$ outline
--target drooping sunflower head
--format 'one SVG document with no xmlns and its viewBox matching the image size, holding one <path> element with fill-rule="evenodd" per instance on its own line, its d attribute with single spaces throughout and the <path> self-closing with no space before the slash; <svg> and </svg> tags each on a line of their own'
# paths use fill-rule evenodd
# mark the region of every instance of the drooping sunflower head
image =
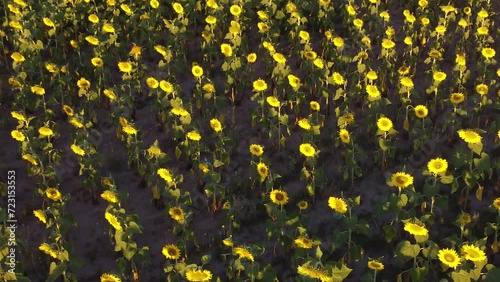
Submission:
<svg viewBox="0 0 500 282">
<path fill-rule="evenodd" d="M 306 237 L 302 236 L 301 236 L 294 240 L 294 244 L 298 247 L 300 248 L 309 249 L 313 247 L 313 245 L 314 245 L 312 240 Z"/>
<path fill-rule="evenodd" d="M 243 247 L 235 247 L 233 250 L 233 254 L 236 255 L 238 255 L 239 259 L 247 259 L 253 262 L 254 261 L 254 257 L 250 251 L 247 248 Z"/>
<path fill-rule="evenodd" d="M 378 271 L 380 271 L 384 269 L 384 264 L 378 261 L 374 260 L 369 260 L 368 263 L 368 267 L 373 270 Z"/>
<path fill-rule="evenodd" d="M 424 236 L 428 235 L 428 231 L 426 227 L 421 225 L 409 222 L 406 222 L 404 226 L 404 230 L 408 232 L 412 235 L 420 236 Z"/>
</svg>

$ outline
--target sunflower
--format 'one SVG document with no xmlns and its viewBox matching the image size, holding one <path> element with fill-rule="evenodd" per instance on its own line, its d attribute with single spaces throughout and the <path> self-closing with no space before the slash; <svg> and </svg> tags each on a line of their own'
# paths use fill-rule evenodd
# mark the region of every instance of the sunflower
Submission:
<svg viewBox="0 0 500 282">
<path fill-rule="evenodd" d="M 311 61 L 316 59 L 317 57 L 317 53 L 313 51 L 305 51 L 303 54 L 306 59 L 311 60 Z"/>
<path fill-rule="evenodd" d="M 46 215 L 44 211 L 39 209 L 40 210 L 34 210 L 33 213 L 35 217 L 37 217 L 38 220 L 45 224 L 47 223 L 46 216 Z"/>
<path fill-rule="evenodd" d="M 290 74 L 287 76 L 289 84 L 294 90 L 298 90 L 301 85 L 300 79 L 297 76 Z"/>
<path fill-rule="evenodd" d="M 446 31 L 446 27 L 442 25 L 438 25 L 435 29 L 435 31 L 438 35 L 439 34 L 443 35 Z"/>
<path fill-rule="evenodd" d="M 173 178 L 172 174 L 166 169 L 164 168 L 160 168 L 157 170 L 157 174 L 168 183 L 169 183 L 173 182 Z"/>
<path fill-rule="evenodd" d="M 217 119 L 215 118 L 210 120 L 210 124 L 211 128 L 215 131 L 218 132 L 222 131 L 222 125 L 220 121 Z"/>
<path fill-rule="evenodd" d="M 426 106 L 424 105 L 418 105 L 414 108 L 415 114 L 416 116 L 421 119 L 426 118 L 428 114 L 428 110 Z"/>
<path fill-rule="evenodd" d="M 101 198 L 110 203 L 119 203 L 119 200 L 115 193 L 111 191 L 107 190 L 100 194 Z"/>
<path fill-rule="evenodd" d="M 100 282 L 121 282 L 121 279 L 117 276 L 112 274 L 106 273 L 105 273 L 100 276 Z"/>
<path fill-rule="evenodd" d="M 327 273 L 323 271 L 310 266 L 310 261 L 306 263 L 298 266 L 297 269 L 298 274 L 305 276 L 312 279 L 322 279 L 322 280 L 329 277 Z"/>
<path fill-rule="evenodd" d="M 37 95 L 41 96 L 45 94 L 45 89 L 43 87 L 35 85 L 36 86 L 32 86 L 31 89 L 32 93 L 36 94 Z"/>
<path fill-rule="evenodd" d="M 151 7 L 154 9 L 155 9 L 159 8 L 159 4 L 160 5 L 158 1 L 159 0 L 150 0 L 150 2 L 149 2 Z"/>
<path fill-rule="evenodd" d="M 183 6 L 179 3 L 175 2 L 171 4 L 173 5 L 172 6 L 174 10 L 177 14 L 183 14 L 184 12 Z"/>
<path fill-rule="evenodd" d="M 247 61 L 250 63 L 254 63 L 256 61 L 257 57 L 256 53 L 251 53 L 247 55 Z"/>
<path fill-rule="evenodd" d="M 498 210 L 499 212 L 500 210 L 500 197 L 495 199 L 494 199 L 492 203 L 492 206 Z"/>
<path fill-rule="evenodd" d="M 71 150 L 76 154 L 80 156 L 84 156 L 85 155 L 85 151 L 79 146 L 75 144 L 72 144 L 71 146 Z"/>
<path fill-rule="evenodd" d="M 253 82 L 253 87 L 254 91 L 258 92 L 263 91 L 265 91 L 267 88 L 267 83 L 262 79 L 258 79 Z"/>
<path fill-rule="evenodd" d="M 194 131 L 189 131 L 191 132 L 188 132 L 186 136 L 187 136 L 187 138 L 193 141 L 197 141 L 201 140 L 201 136 L 198 132 Z"/>
<path fill-rule="evenodd" d="M 220 49 L 221 47 L 221 52 L 224 56 L 228 57 L 232 56 L 233 52 L 231 45 L 230 45 L 226 43 L 222 43 Z"/>
<path fill-rule="evenodd" d="M 229 247 L 233 247 L 234 244 L 233 243 L 231 238 L 225 238 L 227 239 L 223 239 L 222 241 L 225 246 Z"/>
<path fill-rule="evenodd" d="M 496 53 L 494 49 L 487 47 L 488 48 L 483 48 L 481 52 L 483 56 L 487 59 L 490 59 L 494 57 Z"/>
<path fill-rule="evenodd" d="M 436 175 L 445 173 L 448 167 L 448 164 L 446 160 L 441 158 L 436 158 L 431 160 L 430 160 L 427 165 L 428 170 L 432 173 Z"/>
<path fill-rule="evenodd" d="M 488 35 L 489 32 L 488 27 L 484 26 L 480 27 L 477 30 L 477 34 L 480 35 Z"/>
<path fill-rule="evenodd" d="M 39 247 L 39 251 L 40 250 L 46 254 L 49 255 L 54 258 L 57 258 L 58 254 L 56 250 L 53 249 L 50 245 L 46 243 L 42 243 Z"/>
<path fill-rule="evenodd" d="M 311 101 L 310 104 L 310 106 L 311 110 L 315 111 L 319 111 L 320 109 L 320 105 L 319 103 L 315 101 Z"/>
<path fill-rule="evenodd" d="M 458 131 L 459 137 L 469 144 L 476 144 L 481 143 L 482 138 L 479 134 L 474 131 L 470 129 L 464 130 L 462 129 Z"/>
<path fill-rule="evenodd" d="M 117 95 L 115 93 L 112 89 L 105 89 L 103 92 L 103 94 L 107 97 L 112 101 L 116 100 L 117 99 Z"/>
<path fill-rule="evenodd" d="M 120 223 L 118 218 L 116 216 L 109 212 L 105 212 L 105 218 L 111 226 L 117 230 L 122 230 L 122 227 Z"/>
<path fill-rule="evenodd" d="M 378 261 L 374 260 L 369 260 L 367 265 L 368 265 L 369 268 L 376 271 L 380 271 L 384 269 L 384 264 Z"/>
<path fill-rule="evenodd" d="M 455 268 L 461 263 L 461 259 L 460 258 L 455 250 L 445 248 L 438 251 L 438 257 L 441 262 L 449 267 L 456 269 Z"/>
<path fill-rule="evenodd" d="M 54 133 L 51 128 L 45 127 L 41 127 L 38 131 L 41 136 L 46 137 L 52 136 Z"/>
<path fill-rule="evenodd" d="M 61 199 L 61 194 L 59 190 L 55 188 L 48 188 L 45 192 L 46 197 L 54 201 L 57 201 Z"/>
<path fill-rule="evenodd" d="M 127 15 L 131 15 L 132 13 L 132 11 L 130 7 L 126 4 L 121 4 L 120 7 Z"/>
<path fill-rule="evenodd" d="M 21 131 L 17 130 L 12 130 L 11 133 L 12 138 L 13 138 L 18 141 L 21 142 L 23 142 L 24 141 L 26 137 L 25 136 Z"/>
<path fill-rule="evenodd" d="M 342 214 L 347 212 L 348 208 L 346 201 L 341 198 L 335 197 L 330 197 L 328 201 L 328 204 L 330 208 L 337 212 Z"/>
<path fill-rule="evenodd" d="M 356 19 L 353 21 L 353 25 L 358 28 L 361 29 L 363 26 L 363 21 L 360 19 Z"/>
<path fill-rule="evenodd" d="M 461 249 L 462 254 L 466 257 L 464 258 L 471 261 L 478 262 L 483 261 L 487 259 L 485 252 L 479 248 L 473 245 L 463 245 Z"/>
<path fill-rule="evenodd" d="M 395 44 L 392 40 L 388 39 L 383 39 L 382 43 L 382 47 L 386 49 L 390 49 L 394 48 Z"/>
<path fill-rule="evenodd" d="M 409 89 L 413 89 L 414 88 L 414 84 L 411 78 L 407 77 L 402 77 L 400 80 L 400 84 Z"/>
<path fill-rule="evenodd" d="M 439 71 L 435 72 L 434 71 L 433 78 L 436 82 L 441 82 L 445 80 L 447 76 L 446 73 Z"/>
<path fill-rule="evenodd" d="M 15 62 L 23 62 L 25 61 L 25 57 L 21 54 L 18 52 L 14 52 L 11 56 L 11 57 L 14 61 Z"/>
<path fill-rule="evenodd" d="M 294 242 L 297 247 L 307 249 L 311 249 L 313 246 L 314 245 L 312 240 L 303 236 L 301 236 L 294 240 Z"/>
<path fill-rule="evenodd" d="M 465 54 L 461 53 L 457 54 L 456 53 L 456 57 L 455 61 L 457 65 L 461 66 L 465 66 L 466 64 L 466 58 Z"/>
<path fill-rule="evenodd" d="M 257 164 L 257 171 L 261 178 L 261 182 L 262 181 L 268 176 L 269 171 L 267 165 L 261 162 Z"/>
<path fill-rule="evenodd" d="M 171 109 L 171 113 L 177 116 L 179 116 L 183 117 L 189 115 L 189 112 L 183 108 L 181 107 L 175 107 Z"/>
<path fill-rule="evenodd" d="M 304 119 L 300 119 L 298 122 L 299 127 L 303 128 L 301 129 L 310 130 L 312 128 L 310 124 L 308 119 L 306 118 L 302 118 Z"/>
<path fill-rule="evenodd" d="M 33 156 L 28 154 L 24 154 L 23 156 L 22 154 L 22 159 L 27 161 L 31 163 L 33 166 L 37 166 L 38 164 L 37 160 Z"/>
<path fill-rule="evenodd" d="M 217 22 L 217 18 L 209 15 L 209 17 L 208 15 L 205 19 L 205 22 L 211 25 L 213 25 Z"/>
<path fill-rule="evenodd" d="M 137 134 L 137 130 L 132 126 L 131 125 L 127 125 L 122 128 L 123 132 L 124 132 L 129 135 L 135 135 Z"/>
<path fill-rule="evenodd" d="M 485 84 L 482 83 L 476 86 L 476 92 L 481 95 L 486 95 L 488 92 L 488 86 Z"/>
<path fill-rule="evenodd" d="M 55 28 L 55 26 L 54 22 L 50 19 L 46 17 L 45 16 L 42 20 L 44 24 L 48 27 L 52 27 Z"/>
<path fill-rule="evenodd" d="M 450 95 L 450 99 L 451 103 L 456 105 L 462 103 L 464 100 L 465 99 L 465 95 L 461 93 L 453 93 Z"/>
<path fill-rule="evenodd" d="M 345 82 L 343 77 L 340 73 L 336 72 L 335 71 L 332 75 L 333 80 L 336 85 L 344 85 Z"/>
<path fill-rule="evenodd" d="M 232 5 L 230 8 L 230 12 L 233 16 L 237 17 L 241 14 L 242 10 L 242 8 L 238 5 Z"/>
<path fill-rule="evenodd" d="M 367 79 L 371 81 L 373 81 L 377 79 L 378 77 L 378 76 L 376 72 L 372 70 L 370 70 L 366 75 Z"/>
<path fill-rule="evenodd" d="M 162 249 L 162 253 L 166 258 L 167 259 L 171 259 L 175 260 L 180 258 L 180 254 L 181 254 L 180 250 L 176 245 L 170 244 L 169 245 L 165 245 Z"/>
<path fill-rule="evenodd" d="M 203 70 L 200 66 L 196 65 L 194 65 L 191 70 L 192 70 L 193 77 L 194 75 L 196 78 L 200 78 L 203 74 Z"/>
<path fill-rule="evenodd" d="M 26 117 L 24 116 L 25 115 L 19 112 L 13 111 L 12 110 L 11 115 L 12 117 L 19 121 L 26 122 Z"/>
<path fill-rule="evenodd" d="M 428 235 L 428 231 L 425 227 L 414 223 L 408 222 L 404 224 L 404 230 L 408 232 L 412 235 L 420 236 L 424 236 Z"/>
<path fill-rule="evenodd" d="M 115 30 L 112 24 L 108 23 L 105 23 L 102 28 L 103 31 L 107 33 L 115 33 Z"/>
<path fill-rule="evenodd" d="M 250 261 L 254 262 L 254 258 L 250 251 L 246 248 L 242 247 L 235 247 L 233 250 L 233 255 L 238 255 L 239 259 L 245 258 L 246 259 L 250 260 Z"/>
<path fill-rule="evenodd" d="M 85 39 L 89 44 L 90 42 L 90 44 L 95 46 L 99 44 L 99 39 L 97 37 L 93 36 L 86 36 Z"/>
<path fill-rule="evenodd" d="M 298 206 L 300 210 L 306 210 L 308 207 L 308 202 L 306 201 L 302 201 L 298 203 Z"/>
<path fill-rule="evenodd" d="M 413 184 L 413 180 L 414 180 L 412 176 L 406 173 L 402 172 L 398 172 L 392 175 L 390 184 L 393 186 L 400 188 L 406 188 L 411 185 Z"/>
<path fill-rule="evenodd" d="M 179 207 L 173 207 L 169 209 L 169 214 L 171 217 L 173 219 L 181 223 L 184 222 L 185 216 L 184 211 Z"/>
<path fill-rule="evenodd" d="M 392 121 L 389 118 L 385 117 L 380 117 L 377 122 L 377 126 L 379 129 L 380 130 L 386 132 L 392 129 L 393 125 Z"/>
<path fill-rule="evenodd" d="M 370 98 L 373 99 L 379 99 L 381 95 L 380 91 L 378 90 L 377 86 L 373 85 L 367 85 L 366 87 L 366 91 Z"/>
<path fill-rule="evenodd" d="M 159 86 L 159 81 L 152 77 L 148 77 L 146 80 L 146 84 L 147 84 L 149 88 L 154 89 L 158 88 Z"/>
<path fill-rule="evenodd" d="M 96 24 L 99 22 L 99 19 L 97 15 L 93 14 L 92 14 L 88 16 L 88 19 L 91 23 Z"/>
<path fill-rule="evenodd" d="M 299 150 L 303 155 L 307 157 L 311 157 L 315 156 L 316 152 L 316 150 L 311 144 L 307 143 L 304 143 L 300 145 Z"/>
<path fill-rule="evenodd" d="M 339 133 L 339 137 L 342 142 L 342 143 L 347 144 L 350 142 L 350 133 L 345 129 L 340 129 Z"/>
<path fill-rule="evenodd" d="M 173 86 L 170 82 L 163 80 L 161 80 L 159 84 L 161 89 L 162 90 L 168 94 L 172 93 L 174 90 Z"/>
<path fill-rule="evenodd" d="M 124 73 L 130 73 L 132 70 L 132 64 L 129 62 L 119 62 L 118 65 L 119 70 Z"/>
<path fill-rule="evenodd" d="M 272 107 L 278 107 L 280 106 L 280 102 L 277 98 L 273 96 L 270 96 L 266 98 L 267 103 Z"/>
<path fill-rule="evenodd" d="M 186 272 L 186 279 L 189 281 L 193 282 L 197 282 L 210 281 L 212 278 L 212 273 L 208 270 L 190 270 Z"/>
<path fill-rule="evenodd" d="M 288 197 L 286 192 L 281 190 L 273 190 L 270 194 L 270 198 L 272 202 L 279 205 L 283 205 L 287 203 L 289 198 Z"/>
<path fill-rule="evenodd" d="M 249 148 L 251 154 L 255 156 L 261 156 L 263 154 L 264 150 L 263 146 L 256 144 L 251 144 Z"/>
</svg>

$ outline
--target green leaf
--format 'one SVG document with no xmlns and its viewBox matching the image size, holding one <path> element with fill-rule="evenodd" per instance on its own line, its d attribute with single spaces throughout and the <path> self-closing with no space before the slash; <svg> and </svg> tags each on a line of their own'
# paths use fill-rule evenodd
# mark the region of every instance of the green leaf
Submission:
<svg viewBox="0 0 500 282">
<path fill-rule="evenodd" d="M 455 282 L 470 282 L 471 280 L 471 278 L 468 272 L 464 270 L 461 270 L 458 272 L 455 271 L 451 273 L 452 280 Z"/>
<path fill-rule="evenodd" d="M 214 168 L 218 168 L 224 165 L 225 164 L 221 161 L 216 159 L 214 161 Z"/>
<path fill-rule="evenodd" d="M 478 155 L 480 155 L 482 151 L 483 146 L 482 142 L 474 144 L 469 143 L 468 146 L 472 151 Z"/>
<path fill-rule="evenodd" d="M 389 146 L 388 148 L 389 143 L 388 141 L 381 137 L 379 139 L 379 145 L 382 150 L 385 151 L 389 150 Z"/>
<path fill-rule="evenodd" d="M 345 265 L 341 263 L 336 263 L 336 264 L 332 269 L 332 281 L 335 282 L 339 282 L 345 280 L 351 272 L 352 270 Z"/>
<path fill-rule="evenodd" d="M 209 263 L 211 259 L 211 255 L 206 255 L 202 256 L 201 260 L 203 264 L 207 264 Z"/>
<path fill-rule="evenodd" d="M 47 282 L 53 282 L 57 280 L 66 269 L 67 265 L 67 263 L 66 262 L 62 262 L 58 265 L 54 262 L 52 262 L 50 266 L 49 274 L 50 274 L 46 281 Z"/>
<path fill-rule="evenodd" d="M 322 260 L 321 259 L 323 255 L 323 251 L 322 253 L 320 246 L 317 246 L 316 251 L 316 258 L 317 256 L 318 260 Z"/>
<path fill-rule="evenodd" d="M 396 228 L 392 225 L 385 225 L 383 228 L 385 238 L 388 243 L 392 241 L 395 238 L 396 234 Z"/>
<path fill-rule="evenodd" d="M 434 185 L 427 183 L 424 186 L 423 191 L 425 196 L 431 198 L 435 196 L 439 193 L 439 187 L 436 185 Z"/>
<path fill-rule="evenodd" d="M 440 178 L 440 182 L 443 184 L 450 184 L 452 183 L 454 179 L 453 175 L 445 175 Z"/>
<path fill-rule="evenodd" d="M 417 244 L 412 244 L 408 241 L 405 240 L 398 245 L 397 252 L 407 257 L 413 258 L 417 257 L 420 252 L 420 246 Z"/>
<path fill-rule="evenodd" d="M 484 282 L 495 282 L 500 281 L 500 268 L 496 268 L 496 267 L 488 271 L 485 278 L 484 277 Z"/>
<path fill-rule="evenodd" d="M 284 114 L 279 117 L 279 122 L 283 125 L 288 125 L 289 116 L 286 114 Z"/>
<path fill-rule="evenodd" d="M 424 282 L 426 281 L 426 277 L 428 270 L 426 267 L 416 267 L 418 268 L 413 268 L 410 270 L 410 274 L 413 282 Z"/>
<path fill-rule="evenodd" d="M 474 158 L 473 162 L 475 167 L 482 173 L 491 171 L 490 170 L 490 157 L 485 153 L 481 153 L 481 158 Z"/>
</svg>

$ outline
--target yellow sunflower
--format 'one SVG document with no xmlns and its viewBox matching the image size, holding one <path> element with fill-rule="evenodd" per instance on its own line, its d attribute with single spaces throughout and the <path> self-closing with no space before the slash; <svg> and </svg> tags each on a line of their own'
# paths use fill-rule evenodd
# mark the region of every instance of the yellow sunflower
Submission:
<svg viewBox="0 0 500 282">
<path fill-rule="evenodd" d="M 308 157 L 312 157 L 316 155 L 316 150 L 311 144 L 307 143 L 304 143 L 300 145 L 299 150 L 304 156 Z"/>
<path fill-rule="evenodd" d="M 448 167 L 448 164 L 446 160 L 441 158 L 436 158 L 431 160 L 430 160 L 427 165 L 428 170 L 432 173 L 437 175 L 445 173 Z"/>
<path fill-rule="evenodd" d="M 402 172 L 397 172 L 392 175 L 390 184 L 393 186 L 400 188 L 406 188 L 411 185 L 413 184 L 413 180 L 414 180 L 412 176 L 406 173 Z"/>
<path fill-rule="evenodd" d="M 297 269 L 298 274 L 305 276 L 312 279 L 320 279 L 323 281 L 329 281 L 325 279 L 328 279 L 329 277 L 327 273 L 323 271 L 310 266 L 310 261 L 306 263 L 298 266 Z"/>
<path fill-rule="evenodd" d="M 38 220 L 45 224 L 47 223 L 46 216 L 45 212 L 44 211 L 39 209 L 40 210 L 34 210 L 33 212 L 34 216 L 38 218 Z"/>
<path fill-rule="evenodd" d="M 313 241 L 306 237 L 302 236 L 301 236 L 294 240 L 294 243 L 297 247 L 306 249 L 310 249 L 314 246 Z"/>
<path fill-rule="evenodd" d="M 366 91 L 370 98 L 375 99 L 379 99 L 381 95 L 380 91 L 378 90 L 377 86 L 373 85 L 367 85 L 366 87 Z"/>
<path fill-rule="evenodd" d="M 158 80 L 153 77 L 148 77 L 146 80 L 146 84 L 147 84 L 149 88 L 154 89 L 158 88 L 159 87 L 159 83 Z"/>
<path fill-rule="evenodd" d="M 499 212 L 500 210 L 500 197 L 495 199 L 494 199 L 492 203 L 492 206 L 498 210 Z"/>
<path fill-rule="evenodd" d="M 342 143 L 347 144 L 350 142 L 350 133 L 345 129 L 340 129 L 339 133 L 339 137 L 342 142 Z"/>
<path fill-rule="evenodd" d="M 177 14 L 183 14 L 184 12 L 183 6 L 179 3 L 175 2 L 171 4 L 173 5 L 172 6 L 174 10 Z"/>
<path fill-rule="evenodd" d="M 256 144 L 251 144 L 249 148 L 251 154 L 255 156 L 261 156 L 263 154 L 264 150 L 263 146 Z"/>
<path fill-rule="evenodd" d="M 455 250 L 444 248 L 446 249 L 443 249 L 439 250 L 438 255 L 439 260 L 444 264 L 451 268 L 455 268 L 460 265 L 461 261 L 461 258 L 460 258 Z"/>
<path fill-rule="evenodd" d="M 428 116 L 428 110 L 426 106 L 424 105 L 418 105 L 414 107 L 415 114 L 417 117 L 418 118 L 422 119 Z"/>
<path fill-rule="evenodd" d="M 167 259 L 171 259 L 175 260 L 180 258 L 180 254 L 181 254 L 180 250 L 176 245 L 170 244 L 169 245 L 165 245 L 162 249 L 162 253 L 166 258 Z"/>
<path fill-rule="evenodd" d="M 328 204 L 330 208 L 339 213 L 343 214 L 347 212 L 348 208 L 346 201 L 341 198 L 335 197 L 330 197 L 328 201 Z"/>
<path fill-rule="evenodd" d="M 117 230 L 122 230 L 122 228 L 121 224 L 119 220 L 116 216 L 109 212 L 105 212 L 105 218 L 111 226 Z"/>
<path fill-rule="evenodd" d="M 260 176 L 262 182 L 268 175 L 269 171 L 269 170 L 266 164 L 259 162 L 257 165 L 257 171 Z"/>
<path fill-rule="evenodd" d="M 46 197 L 54 201 L 59 201 L 61 198 L 61 194 L 59 190 L 55 188 L 48 188 L 45 192 Z"/>
<path fill-rule="evenodd" d="M 266 98 L 267 103 L 272 107 L 278 107 L 280 106 L 280 102 L 277 98 L 273 96 L 270 96 Z"/>
<path fill-rule="evenodd" d="M 72 144 L 71 146 L 71 150 L 76 154 L 80 156 L 84 156 L 85 155 L 85 151 L 79 146 L 75 144 Z"/>
<path fill-rule="evenodd" d="M 404 230 L 408 232 L 412 235 L 420 236 L 424 236 L 428 235 L 428 231 L 425 227 L 414 223 L 408 222 L 404 224 Z"/>
<path fill-rule="evenodd" d="M 482 83 L 476 86 L 476 91 L 480 96 L 488 94 L 488 89 L 489 89 L 487 85 L 483 83 Z"/>
<path fill-rule="evenodd" d="M 320 105 L 319 103 L 315 101 L 311 101 L 310 104 L 310 106 L 311 110 L 315 111 L 319 111 L 320 109 Z"/>
<path fill-rule="evenodd" d="M 478 262 L 483 261 L 487 259 L 485 252 L 478 247 L 477 247 L 473 245 L 463 245 L 461 249 L 462 254 L 466 257 L 464 258 L 471 261 Z"/>
<path fill-rule="evenodd" d="M 233 250 L 233 255 L 238 255 L 239 259 L 247 259 L 253 262 L 254 262 L 254 257 L 250 251 L 246 248 L 242 247 L 235 247 Z"/>
<path fill-rule="evenodd" d="M 382 117 L 377 120 L 377 126 L 379 129 L 380 130 L 386 132 L 392 129 L 393 125 L 392 121 L 388 118 L 386 117 Z"/>
<path fill-rule="evenodd" d="M 197 141 L 201 140 L 201 136 L 198 132 L 194 131 L 189 131 L 191 132 L 188 132 L 186 136 L 187 136 L 187 138 L 193 141 Z"/>
<path fill-rule="evenodd" d="M 102 199 L 103 199 L 110 203 L 118 203 L 119 201 L 118 197 L 117 196 L 114 192 L 107 190 L 100 194 Z"/>
<path fill-rule="evenodd" d="M 212 278 L 212 273 L 208 270 L 190 270 L 186 272 L 186 279 L 189 281 L 193 282 L 197 282 L 210 281 Z"/>
<path fill-rule="evenodd" d="M 476 144 L 481 143 L 482 138 L 479 134 L 474 131 L 470 129 L 464 130 L 462 129 L 458 131 L 459 137 L 469 144 Z"/>
<path fill-rule="evenodd" d="M 105 273 L 100 276 L 100 282 L 121 282 L 121 279 L 117 276 L 109 273 Z"/>
<path fill-rule="evenodd" d="M 384 264 L 378 261 L 374 260 L 369 260 L 367 265 L 368 265 L 369 268 L 376 271 L 380 271 L 384 269 Z"/>
<path fill-rule="evenodd" d="M 222 125 L 220 121 L 217 119 L 215 118 L 210 120 L 210 124 L 211 128 L 215 131 L 218 132 L 222 131 Z"/>
<path fill-rule="evenodd" d="M 253 87 L 254 91 L 258 92 L 263 91 L 265 91 L 267 88 L 267 83 L 262 79 L 258 79 L 253 82 Z"/>
<path fill-rule="evenodd" d="M 25 136 L 21 131 L 17 130 L 13 130 L 12 132 L 11 130 L 11 137 L 20 142 L 23 142 L 24 141 L 26 137 Z"/>
<path fill-rule="evenodd" d="M 441 82 L 445 80 L 447 76 L 446 73 L 439 71 L 435 72 L 434 71 L 433 78 L 436 82 Z"/>
<path fill-rule="evenodd" d="M 31 89 L 32 93 L 36 94 L 37 95 L 41 96 L 45 94 L 45 89 L 43 87 L 36 85 L 34 86 L 32 86 Z"/>
<path fill-rule="evenodd" d="M 402 77 L 400 80 L 401 85 L 402 85 L 408 88 L 408 89 L 412 89 L 414 88 L 414 84 L 411 78 L 407 77 Z"/>
<path fill-rule="evenodd" d="M 201 66 L 195 65 L 194 65 L 191 70 L 192 70 L 193 77 L 194 75 L 197 78 L 201 78 L 199 77 L 203 76 L 203 68 L 199 67 Z"/>
<path fill-rule="evenodd" d="M 302 127 L 300 128 L 307 130 L 309 130 L 313 127 L 310 124 L 308 119 L 306 118 L 302 118 L 304 119 L 300 119 L 298 122 L 299 127 Z"/>
<path fill-rule="evenodd" d="M 181 223 L 184 222 L 185 216 L 184 211 L 179 207 L 173 207 L 169 209 L 169 214 L 171 217 L 173 219 Z"/>
<path fill-rule="evenodd" d="M 286 192 L 281 190 L 273 190 L 270 194 L 270 198 L 272 202 L 279 205 L 283 205 L 287 203 L 289 198 L 288 197 Z"/>
<path fill-rule="evenodd" d="M 124 73 L 130 73 L 132 70 L 132 64 L 129 62 L 119 62 L 118 65 L 119 70 Z"/>
<path fill-rule="evenodd" d="M 464 100 L 465 99 L 465 95 L 461 93 L 453 93 L 450 95 L 450 99 L 451 103 L 456 105 L 462 103 Z"/>
<path fill-rule="evenodd" d="M 247 61 L 250 63 L 254 63 L 256 61 L 257 57 L 256 53 L 251 53 L 247 55 Z"/>
<path fill-rule="evenodd" d="M 169 183 L 173 182 L 173 178 L 172 174 L 166 169 L 164 168 L 160 168 L 157 170 L 157 174 L 168 183 Z"/>
<path fill-rule="evenodd" d="M 302 201 L 298 203 L 298 206 L 300 210 L 306 210 L 308 207 L 308 202 L 306 201 Z"/>
</svg>

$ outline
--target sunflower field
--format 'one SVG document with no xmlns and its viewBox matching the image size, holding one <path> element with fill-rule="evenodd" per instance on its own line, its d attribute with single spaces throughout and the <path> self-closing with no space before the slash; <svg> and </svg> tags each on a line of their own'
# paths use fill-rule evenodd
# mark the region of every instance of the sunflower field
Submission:
<svg viewBox="0 0 500 282">
<path fill-rule="evenodd" d="M 500 42 L 500 1 L 494 0 L 180 0 L 5 0 L 1 8 L 0 45 L 3 51 L 0 60 L 0 195 L 0 281 L 135 281 L 500 281 L 500 66 L 497 61 Z"/>
</svg>

